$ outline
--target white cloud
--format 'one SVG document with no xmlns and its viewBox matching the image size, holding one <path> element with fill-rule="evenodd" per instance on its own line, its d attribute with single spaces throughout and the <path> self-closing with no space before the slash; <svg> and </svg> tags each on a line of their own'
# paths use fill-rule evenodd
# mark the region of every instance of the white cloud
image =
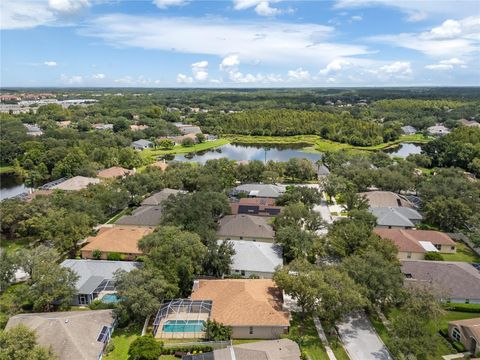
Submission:
<svg viewBox="0 0 480 360">
<path fill-rule="evenodd" d="M 51 10 L 64 14 L 76 14 L 86 9 L 91 5 L 89 0 L 48 0 L 48 5 Z"/>
<path fill-rule="evenodd" d="M 67 24 L 76 16 L 88 8 L 91 5 L 89 0 L 51 0 L 47 1 L 43 0 L 1 0 L 0 25 L 0 29 L 14 29 L 31 28 L 42 25 L 50 26 L 60 24 Z"/>
<path fill-rule="evenodd" d="M 345 59 L 336 59 L 327 64 L 327 65 L 324 69 L 320 70 L 320 74 L 323 75 L 327 75 L 333 72 L 337 72 L 351 65 L 351 62 Z"/>
<path fill-rule="evenodd" d="M 408 21 L 420 21 L 431 15 L 436 16 L 454 16 L 463 17 L 478 13 L 478 4 L 476 1 L 448 0 L 421 0 L 417 1 L 413 0 L 407 0 L 403 1 L 397 0 L 337 0 L 334 7 L 338 9 L 376 7 L 381 6 L 391 7 L 399 10 L 406 14 Z"/>
<path fill-rule="evenodd" d="M 288 71 L 287 75 L 289 80 L 296 81 L 301 81 L 308 80 L 310 79 L 310 75 L 309 71 L 305 70 L 301 67 L 299 69 L 293 70 Z"/>
<path fill-rule="evenodd" d="M 327 26 L 306 23 L 258 22 L 236 22 L 225 19 L 171 18 L 155 18 L 143 16 L 113 14 L 96 18 L 80 32 L 85 35 L 101 38 L 113 46 L 142 48 L 172 51 L 180 53 L 214 55 L 224 57 L 234 54 L 247 63 L 275 64 L 292 64 L 297 67 L 299 63 L 306 65 L 311 64 L 321 65 L 340 57 L 346 57 L 370 53 L 364 45 L 337 43 L 328 40 L 333 34 L 334 28 Z"/>
<path fill-rule="evenodd" d="M 176 78 L 177 83 L 189 84 L 193 83 L 193 78 L 184 74 L 180 73 L 177 76 L 177 80 Z"/>
<path fill-rule="evenodd" d="M 171 6 L 181 6 L 186 4 L 189 2 L 186 0 L 153 0 L 153 4 L 157 6 L 157 7 L 161 9 L 165 9 Z"/>
<path fill-rule="evenodd" d="M 195 80 L 199 81 L 203 81 L 207 80 L 208 76 L 208 61 L 202 61 L 194 63 L 191 66 L 193 76 Z"/>
<path fill-rule="evenodd" d="M 96 80 L 105 79 L 106 76 L 104 75 L 106 74 L 100 73 L 96 74 L 94 74 L 93 73 L 92 78 Z"/>
<path fill-rule="evenodd" d="M 271 6 L 272 3 L 277 3 L 283 0 L 233 0 L 234 5 L 234 9 L 239 10 L 245 10 L 254 7 L 255 12 L 261 16 L 265 16 L 270 17 L 279 15 L 287 13 L 293 13 L 294 10 L 290 8 L 286 9 L 282 9 L 276 8 Z"/>
<path fill-rule="evenodd" d="M 116 84 L 120 84 L 123 86 L 150 86 L 153 84 L 158 84 L 161 82 L 158 80 L 153 80 L 149 78 L 147 78 L 143 75 L 139 75 L 138 77 L 135 77 L 128 75 L 121 78 L 115 79 L 114 82 Z"/>
<path fill-rule="evenodd" d="M 60 79 L 62 83 L 69 85 L 82 85 L 84 80 L 83 77 L 79 75 L 69 76 L 62 74 Z"/>
<path fill-rule="evenodd" d="M 57 62 L 53 61 L 46 61 L 42 64 L 46 65 L 44 66 L 53 67 L 57 66 Z"/>
<path fill-rule="evenodd" d="M 446 60 L 442 60 L 435 64 L 430 64 L 425 66 L 425 68 L 429 70 L 440 71 L 451 70 L 458 66 L 462 68 L 466 68 L 465 61 L 461 60 L 457 58 L 453 58 Z"/>
<path fill-rule="evenodd" d="M 384 42 L 394 46 L 412 49 L 423 53 L 429 56 L 442 58 L 458 56 L 462 57 L 471 53 L 478 52 L 480 35 L 480 15 L 459 20 L 446 20 L 439 26 L 433 28 L 429 31 L 418 33 L 403 33 L 396 35 L 383 35 L 371 37 L 370 40 Z"/>
<path fill-rule="evenodd" d="M 228 55 L 230 56 L 226 56 L 222 61 L 220 65 L 220 69 L 222 70 L 237 66 L 240 64 L 239 58 L 238 55 Z"/>
<path fill-rule="evenodd" d="M 281 9 L 271 7 L 268 1 L 262 1 L 255 7 L 255 11 L 258 15 L 263 16 L 276 16 L 282 13 Z"/>
<path fill-rule="evenodd" d="M 410 62 L 404 61 L 395 61 L 395 62 L 388 64 L 382 66 L 377 69 L 370 69 L 369 72 L 378 76 L 379 79 L 384 81 L 388 80 L 401 79 L 409 79 L 413 73 Z"/>
<path fill-rule="evenodd" d="M 352 15 L 350 19 L 353 21 L 359 21 L 363 20 L 363 16 L 359 15 L 354 15 L 353 17 Z"/>
</svg>

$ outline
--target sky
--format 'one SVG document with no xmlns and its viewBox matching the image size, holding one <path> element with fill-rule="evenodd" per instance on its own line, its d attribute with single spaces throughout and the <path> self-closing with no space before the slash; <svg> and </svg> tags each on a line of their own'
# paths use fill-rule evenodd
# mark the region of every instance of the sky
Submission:
<svg viewBox="0 0 480 360">
<path fill-rule="evenodd" d="M 480 1 L 460 0 L 343 0 L 322 1 L 236 0 L 203 1 L 196 0 L 0 0 L 1 87 L 51 87 L 279 87 L 394 86 L 480 86 Z"/>
</svg>

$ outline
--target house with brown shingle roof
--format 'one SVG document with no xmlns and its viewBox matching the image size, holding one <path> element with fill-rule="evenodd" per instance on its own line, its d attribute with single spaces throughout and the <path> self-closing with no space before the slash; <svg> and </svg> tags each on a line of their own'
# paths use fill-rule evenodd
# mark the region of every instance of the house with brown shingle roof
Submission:
<svg viewBox="0 0 480 360">
<path fill-rule="evenodd" d="M 98 250 L 101 254 L 100 259 L 107 259 L 109 253 L 118 253 L 124 256 L 124 260 L 133 260 L 142 254 L 141 250 L 138 247 L 138 242 L 145 236 L 153 232 L 153 228 L 134 226 L 117 226 L 113 227 L 101 227 L 97 235 L 87 238 L 87 244 L 81 248 L 81 257 L 84 259 L 94 259 L 93 253 Z"/>
<path fill-rule="evenodd" d="M 448 324 L 448 333 L 450 338 L 463 344 L 466 350 L 470 352 L 473 355 L 480 353 L 480 317 L 476 318 L 450 321 Z"/>
<path fill-rule="evenodd" d="M 282 292 L 271 279 L 227 279 L 225 280 L 199 280 L 195 282 L 193 292 L 191 296 L 192 300 L 212 300 L 210 319 L 232 327 L 232 338 L 275 339 L 288 332 L 290 321 L 290 314 L 282 308 L 283 303 Z"/>
<path fill-rule="evenodd" d="M 402 196 L 396 193 L 388 191 L 370 191 L 359 193 L 358 195 L 366 198 L 371 208 L 381 208 L 390 207 L 394 208 L 399 207 L 403 207 L 414 208 L 414 206 L 409 200 Z"/>
<path fill-rule="evenodd" d="M 275 234 L 273 228 L 269 223 L 271 218 L 267 217 L 255 216 L 243 214 L 236 215 L 228 215 L 219 220 L 219 228 L 217 232 L 217 237 L 222 240 L 243 240 L 267 242 L 273 242 Z"/>
<path fill-rule="evenodd" d="M 97 175 L 98 178 L 108 179 L 117 178 L 123 178 L 129 175 L 133 175 L 135 172 L 132 170 L 127 169 L 122 167 L 115 166 L 99 171 Z"/>
<path fill-rule="evenodd" d="M 374 233 L 385 239 L 389 239 L 395 244 L 398 249 L 398 258 L 401 259 L 424 260 L 426 252 L 452 253 L 456 253 L 456 243 L 446 234 L 438 231 L 424 230 L 389 229 L 385 228 L 375 228 Z"/>
</svg>

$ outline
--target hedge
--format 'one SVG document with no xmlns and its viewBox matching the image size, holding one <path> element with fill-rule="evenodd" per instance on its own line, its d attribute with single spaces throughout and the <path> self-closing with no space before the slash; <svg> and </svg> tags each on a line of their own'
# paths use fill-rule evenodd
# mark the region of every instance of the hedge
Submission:
<svg viewBox="0 0 480 360">
<path fill-rule="evenodd" d="M 452 303 L 449 303 L 445 304 L 445 309 L 449 311 L 469 312 L 470 313 L 480 313 L 480 304 L 468 304 Z"/>
<path fill-rule="evenodd" d="M 162 350 L 162 355 L 173 355 L 177 352 L 186 353 L 190 353 L 197 352 L 195 353 L 211 352 L 213 351 L 213 347 L 208 345 L 192 345 L 190 346 L 174 346 L 164 347 Z"/>
</svg>

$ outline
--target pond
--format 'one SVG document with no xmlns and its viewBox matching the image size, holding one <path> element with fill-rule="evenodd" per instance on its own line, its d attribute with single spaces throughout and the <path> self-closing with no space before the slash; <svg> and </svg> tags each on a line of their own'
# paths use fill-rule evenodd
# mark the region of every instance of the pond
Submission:
<svg viewBox="0 0 480 360">
<path fill-rule="evenodd" d="M 28 192 L 29 188 L 23 184 L 21 179 L 14 175 L 10 174 L 2 174 L 0 177 L 0 201 L 9 198 Z"/>
<path fill-rule="evenodd" d="M 412 154 L 420 154 L 422 149 L 420 145 L 411 143 L 400 143 L 399 145 L 389 149 L 388 149 L 384 151 L 394 157 L 398 157 L 405 158 L 409 155 Z"/>
<path fill-rule="evenodd" d="M 306 158 L 315 161 L 321 158 L 321 154 L 317 153 L 308 153 L 302 151 L 303 145 L 297 146 L 288 145 L 287 146 L 248 145 L 228 144 L 217 148 L 195 153 L 178 155 L 173 156 L 167 160 L 171 160 L 193 162 L 198 162 L 202 163 L 212 159 L 227 158 L 231 160 L 241 161 L 241 160 L 280 161 L 284 162 L 289 160 L 291 158 Z"/>
</svg>

